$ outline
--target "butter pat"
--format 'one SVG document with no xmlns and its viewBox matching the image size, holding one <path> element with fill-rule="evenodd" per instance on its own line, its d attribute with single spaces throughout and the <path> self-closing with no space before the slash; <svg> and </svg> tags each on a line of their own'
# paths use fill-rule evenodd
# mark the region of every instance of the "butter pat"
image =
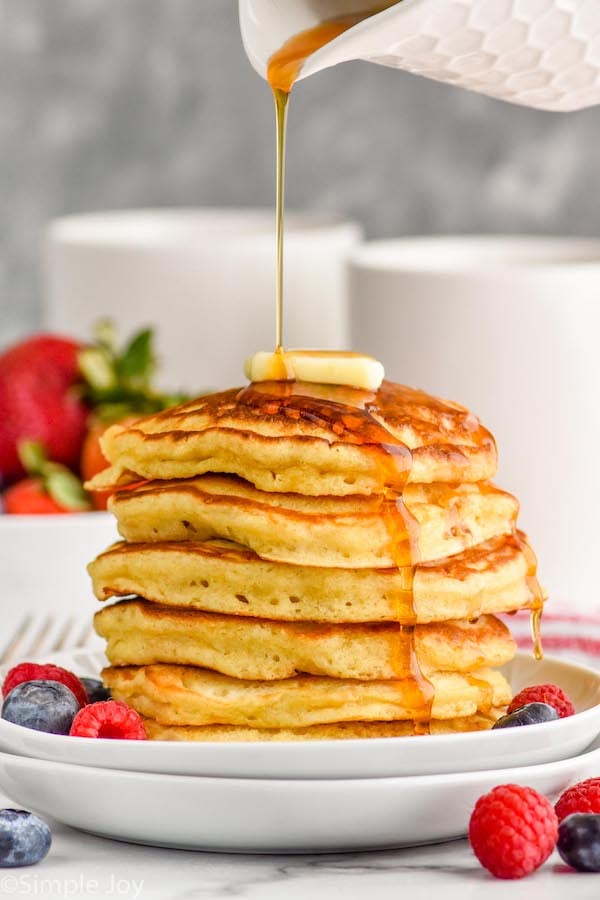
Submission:
<svg viewBox="0 0 600 900">
<path fill-rule="evenodd" d="M 244 369 L 246 377 L 253 382 L 278 381 L 301 381 L 313 383 L 347 386 L 365 390 L 374 391 L 380 387 L 385 374 L 383 365 L 371 356 L 343 351 L 315 350 L 287 350 L 273 352 L 259 351 L 246 361 Z"/>
</svg>

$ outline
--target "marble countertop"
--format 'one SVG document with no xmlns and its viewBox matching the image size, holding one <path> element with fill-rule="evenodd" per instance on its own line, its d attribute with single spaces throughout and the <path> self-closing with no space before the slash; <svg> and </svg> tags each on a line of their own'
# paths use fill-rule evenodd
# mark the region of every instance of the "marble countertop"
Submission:
<svg viewBox="0 0 600 900">
<path fill-rule="evenodd" d="M 208 900 L 226 898 L 245 900 L 366 900 L 399 900 L 402 896 L 415 900 L 469 900 L 486 896 L 486 900 L 509 897 L 513 900 L 596 900 L 600 895 L 600 875 L 583 875 L 568 871 L 554 855 L 537 874 L 521 881 L 504 882 L 493 879 L 477 864 L 466 841 L 456 841 L 435 846 L 386 852 L 311 856 L 245 856 L 169 850 L 126 844 L 80 833 L 57 823 L 50 823 L 53 831 L 53 845 L 47 858 L 35 867 L 0 870 L 0 898 L 42 897 L 46 900 L 83 900 L 87 898 L 121 898 L 125 900 Z M 11 806 L 10 802 L 0 794 L 0 805 Z"/>
</svg>

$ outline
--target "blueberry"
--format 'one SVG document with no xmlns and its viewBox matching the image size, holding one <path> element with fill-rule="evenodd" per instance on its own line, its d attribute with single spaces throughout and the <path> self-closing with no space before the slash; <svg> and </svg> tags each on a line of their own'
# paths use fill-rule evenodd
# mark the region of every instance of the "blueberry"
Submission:
<svg viewBox="0 0 600 900">
<path fill-rule="evenodd" d="M 88 695 L 88 699 L 89 703 L 94 703 L 111 699 L 110 690 L 104 686 L 102 682 L 97 679 L 84 677 L 80 679 L 84 686 Z"/>
<path fill-rule="evenodd" d="M 2 705 L 1 717 L 9 722 L 40 731 L 58 734 L 68 734 L 74 717 L 79 710 L 79 703 L 69 688 L 59 682 L 44 680 L 33 680 L 16 685 L 10 692 Z"/>
<path fill-rule="evenodd" d="M 564 862 L 578 871 L 593 872 L 600 872 L 600 814 L 591 814 L 575 813 L 566 817 L 559 825 L 557 849 Z"/>
<path fill-rule="evenodd" d="M 492 727 L 494 729 L 530 725 L 559 719 L 559 715 L 555 708 L 546 703 L 534 702 L 525 705 L 519 708 L 512 713 L 499 718 Z"/>
<path fill-rule="evenodd" d="M 42 860 L 47 854 L 51 845 L 51 833 L 48 825 L 35 814 L 21 810 L 3 809 L 0 813 L 0 867 L 15 867 L 32 865 Z"/>
</svg>

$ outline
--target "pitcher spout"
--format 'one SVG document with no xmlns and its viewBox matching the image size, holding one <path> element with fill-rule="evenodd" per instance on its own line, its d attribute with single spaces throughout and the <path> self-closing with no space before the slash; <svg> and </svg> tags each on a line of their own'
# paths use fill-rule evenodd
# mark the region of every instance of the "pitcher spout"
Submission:
<svg viewBox="0 0 600 900">
<path fill-rule="evenodd" d="M 292 36 L 339 17 L 351 17 L 349 27 L 307 58 L 298 75 L 298 80 L 344 61 L 362 60 L 393 67 L 524 106 L 555 111 L 577 110 L 600 103 L 600 4 L 574 3 L 570 0 L 554 0 L 550 3 L 528 0 L 508 4 L 484 0 L 337 0 L 239 0 L 242 37 L 248 57 L 261 76 L 266 77 L 268 61 Z"/>
</svg>

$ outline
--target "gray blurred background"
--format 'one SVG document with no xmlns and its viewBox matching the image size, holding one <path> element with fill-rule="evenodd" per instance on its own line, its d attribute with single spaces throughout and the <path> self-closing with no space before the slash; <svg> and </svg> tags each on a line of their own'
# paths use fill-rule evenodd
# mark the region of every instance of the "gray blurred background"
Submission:
<svg viewBox="0 0 600 900">
<path fill-rule="evenodd" d="M 40 307 L 39 245 L 44 224 L 64 213 L 135 206 L 270 205 L 273 201 L 273 113 L 269 91 L 247 63 L 240 41 L 235 0 L 0 0 L 0 346 L 37 326 Z M 295 92 L 291 117 L 287 196 L 289 207 L 332 210 L 362 221 L 369 237 L 438 232 L 523 232 L 597 235 L 600 230 L 598 145 L 600 138 L 600 109 L 567 115 L 528 111 L 376 66 L 349 63 L 302 83 Z"/>
</svg>

